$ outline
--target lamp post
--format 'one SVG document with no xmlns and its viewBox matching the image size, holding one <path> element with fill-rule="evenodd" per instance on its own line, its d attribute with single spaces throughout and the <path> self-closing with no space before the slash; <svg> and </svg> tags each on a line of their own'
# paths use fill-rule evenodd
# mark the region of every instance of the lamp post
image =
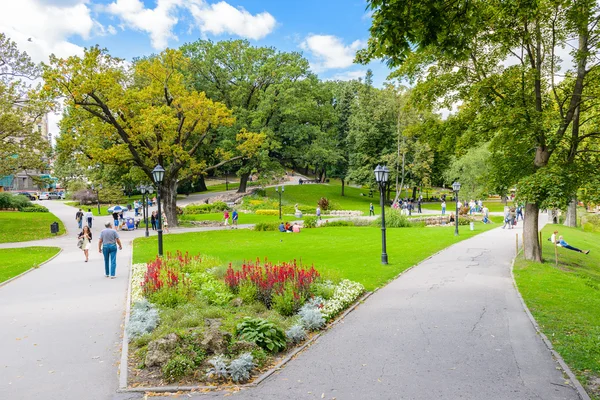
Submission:
<svg viewBox="0 0 600 400">
<path fill-rule="evenodd" d="M 459 236 L 458 227 L 458 218 L 459 214 L 458 201 L 458 195 L 461 185 L 458 181 L 455 181 L 452 185 L 453 190 L 455 195 L 456 210 L 455 219 L 455 236 Z"/>
<path fill-rule="evenodd" d="M 387 167 L 378 165 L 374 171 L 376 181 L 379 187 L 380 195 L 380 201 L 382 221 L 381 223 L 382 237 L 382 253 L 381 260 L 382 264 L 387 265 L 388 263 L 388 258 L 386 250 L 386 236 L 384 200 L 384 194 L 386 186 L 388 181 L 389 175 L 389 171 Z"/>
<path fill-rule="evenodd" d="M 98 216 L 99 215 L 101 214 L 101 212 L 99 198 L 99 189 L 100 191 L 103 187 L 102 184 L 99 184 L 97 188 L 96 188 L 94 184 L 91 185 L 92 191 L 96 191 L 97 199 Z"/>
<path fill-rule="evenodd" d="M 280 187 L 278 186 L 275 187 L 276 192 L 278 192 L 279 196 L 279 218 L 281 221 L 282 217 L 282 195 L 284 191 L 284 187 L 282 184 Z"/>
<path fill-rule="evenodd" d="M 157 186 L 157 196 L 158 212 L 158 216 L 157 220 L 158 224 L 157 230 L 158 236 L 158 255 L 161 256 L 163 255 L 162 227 L 162 217 L 160 196 L 161 192 L 160 188 L 163 180 L 165 171 L 163 167 L 159 163 L 153 170 L 152 172 L 154 180 Z"/>
</svg>

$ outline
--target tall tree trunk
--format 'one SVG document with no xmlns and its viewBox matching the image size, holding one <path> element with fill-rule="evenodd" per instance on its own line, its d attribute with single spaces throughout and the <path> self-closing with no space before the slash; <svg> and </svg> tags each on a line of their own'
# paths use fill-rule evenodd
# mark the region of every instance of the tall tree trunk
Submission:
<svg viewBox="0 0 600 400">
<path fill-rule="evenodd" d="M 161 187 L 161 194 L 160 192 L 162 210 L 166 215 L 169 227 L 174 227 L 178 225 L 177 210 L 176 202 L 177 194 L 177 182 L 174 178 L 170 180 L 163 180 Z"/>
<path fill-rule="evenodd" d="M 565 219 L 564 226 L 572 227 L 576 227 L 577 225 L 577 198 L 573 198 L 570 202 L 567 208 L 566 218 Z"/>
<path fill-rule="evenodd" d="M 523 228 L 523 237 L 525 245 L 524 254 L 525 259 L 532 261 L 540 262 L 542 261 L 540 247 L 538 231 L 538 224 L 539 208 L 537 204 L 533 203 L 527 203 L 525 206 L 525 216 Z"/>
<path fill-rule="evenodd" d="M 344 188 L 345 190 L 345 179 L 343 176 L 341 179 L 341 196 L 344 197 L 345 195 Z"/>
<path fill-rule="evenodd" d="M 197 191 L 202 192 L 209 190 L 207 189 L 205 181 L 204 176 L 203 174 L 200 174 L 197 180 L 196 187 Z"/>
<path fill-rule="evenodd" d="M 247 184 L 250 174 L 251 173 L 245 173 L 240 176 L 240 184 L 237 193 L 245 193 L 247 188 Z"/>
<path fill-rule="evenodd" d="M 412 199 L 416 199 L 417 187 L 418 186 L 414 186 L 413 189 L 412 195 Z"/>
</svg>

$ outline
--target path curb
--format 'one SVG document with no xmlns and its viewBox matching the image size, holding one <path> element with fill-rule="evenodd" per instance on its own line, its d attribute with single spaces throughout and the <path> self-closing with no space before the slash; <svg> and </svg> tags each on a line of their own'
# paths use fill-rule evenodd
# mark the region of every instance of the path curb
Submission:
<svg viewBox="0 0 600 400">
<path fill-rule="evenodd" d="M 541 330 L 537 322 L 525 302 L 520 292 L 514 276 L 514 265 L 516 260 L 516 256 L 511 262 L 510 271 L 512 281 L 524 310 L 537 333 L 560 366 L 563 371 L 569 378 L 577 393 L 581 400 L 591 400 L 590 397 L 574 374 L 558 352 L 553 347 L 551 342 Z"/>
<path fill-rule="evenodd" d="M 63 249 L 63 248 L 59 247 L 59 251 L 53 256 L 47 260 L 41 263 L 36 267 L 33 267 L 12 278 L 8 279 L 8 280 L 1 283 L 0 284 L 0 288 L 21 277 L 41 267 L 51 261 L 57 257 L 62 253 Z M 34 247 L 46 247 L 44 246 L 31 246 Z M 55 247 L 53 246 L 47 246 L 50 247 Z M 26 248 L 28 247 L 23 247 Z"/>
<path fill-rule="evenodd" d="M 118 391 L 120 391 L 127 388 L 128 374 L 128 345 L 127 324 L 128 326 L 131 310 L 131 300 L 132 278 L 133 256 L 133 240 L 131 242 L 132 247 L 129 267 L 128 286 L 126 301 L 125 313 L 123 325 L 123 337 L 121 351 L 121 357 L 119 369 L 119 387 Z"/>
</svg>

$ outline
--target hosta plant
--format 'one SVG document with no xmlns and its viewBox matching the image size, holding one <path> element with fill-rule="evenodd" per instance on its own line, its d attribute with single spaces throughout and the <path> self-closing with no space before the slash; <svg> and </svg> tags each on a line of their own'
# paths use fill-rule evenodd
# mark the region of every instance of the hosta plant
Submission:
<svg viewBox="0 0 600 400">
<path fill-rule="evenodd" d="M 284 350 L 286 346 L 286 340 L 285 333 L 271 322 L 260 318 L 255 318 L 245 317 L 243 321 L 237 325 L 236 333 L 241 340 L 255 343 L 260 347 L 270 352 L 275 353 Z"/>
</svg>

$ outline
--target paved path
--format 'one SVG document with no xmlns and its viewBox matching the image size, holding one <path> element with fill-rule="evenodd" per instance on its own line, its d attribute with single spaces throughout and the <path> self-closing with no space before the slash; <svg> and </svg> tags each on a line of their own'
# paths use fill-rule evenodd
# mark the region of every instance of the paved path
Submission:
<svg viewBox="0 0 600 400">
<path fill-rule="evenodd" d="M 412 399 L 550 400 L 579 399 L 577 393 L 565 381 L 550 353 L 536 333 L 524 311 L 510 277 L 510 264 L 514 254 L 515 233 L 521 229 L 507 231 L 498 228 L 452 246 L 414 268 L 374 294 L 363 304 L 275 375 L 257 387 L 232 394 L 234 399 Z M 209 398 L 222 398 L 226 392 L 193 395 Z"/>
</svg>

